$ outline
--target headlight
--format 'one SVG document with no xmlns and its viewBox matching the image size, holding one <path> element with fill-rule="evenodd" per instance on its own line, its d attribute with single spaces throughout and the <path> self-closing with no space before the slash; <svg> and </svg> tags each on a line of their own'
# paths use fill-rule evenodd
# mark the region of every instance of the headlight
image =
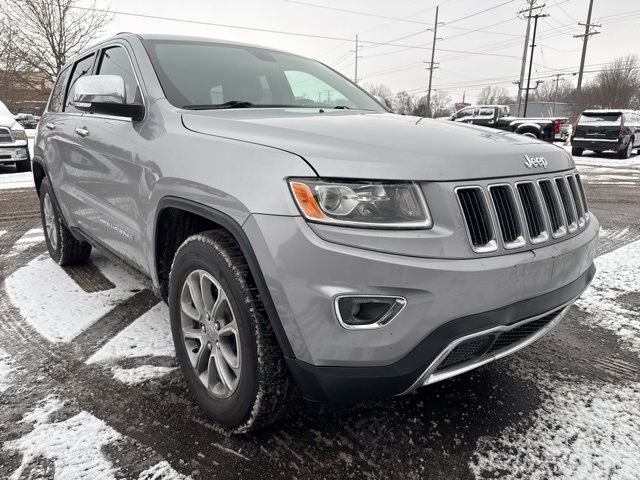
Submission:
<svg viewBox="0 0 640 480">
<path fill-rule="evenodd" d="M 12 130 L 12 135 L 14 139 L 14 141 L 23 140 L 28 140 L 26 133 L 24 130 Z"/>
<path fill-rule="evenodd" d="M 375 228 L 431 228 L 432 222 L 423 195 L 417 185 L 412 182 L 346 181 L 328 181 L 305 179 L 289 179 L 289 185 L 294 198 L 303 216 L 310 221 L 338 225 Z"/>
</svg>

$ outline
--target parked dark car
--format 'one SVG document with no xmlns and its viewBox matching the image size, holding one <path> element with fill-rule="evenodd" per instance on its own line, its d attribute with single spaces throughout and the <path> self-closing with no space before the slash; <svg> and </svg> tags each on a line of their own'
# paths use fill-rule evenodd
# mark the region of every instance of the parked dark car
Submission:
<svg viewBox="0 0 640 480">
<path fill-rule="evenodd" d="M 581 156 L 585 150 L 590 150 L 598 154 L 604 151 L 613 151 L 617 153 L 619 158 L 624 159 L 629 158 L 636 147 L 640 150 L 640 113 L 630 110 L 586 110 L 580 116 L 576 124 L 575 132 L 572 138 L 572 155 Z"/>
<path fill-rule="evenodd" d="M 536 118 L 530 117 L 511 117 L 509 106 L 503 105 L 466 106 L 449 117 L 443 117 L 442 119 L 488 127 L 512 132 L 550 142 L 566 140 L 569 136 L 568 129 L 570 125 L 567 117 Z"/>
<path fill-rule="evenodd" d="M 18 113 L 15 117 L 15 119 L 19 124 L 23 126 L 24 129 L 33 129 L 37 128 L 38 120 L 31 114 L 22 113 Z"/>
</svg>

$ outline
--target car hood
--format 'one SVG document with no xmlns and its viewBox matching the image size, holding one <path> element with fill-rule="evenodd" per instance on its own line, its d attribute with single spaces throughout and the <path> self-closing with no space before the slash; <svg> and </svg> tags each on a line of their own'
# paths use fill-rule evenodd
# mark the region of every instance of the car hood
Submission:
<svg viewBox="0 0 640 480">
<path fill-rule="evenodd" d="M 355 111 L 303 109 L 239 109 L 219 111 L 205 111 L 183 114 L 183 123 L 186 128 L 196 132 L 264 145 L 288 151 L 304 158 L 321 177 L 329 177 L 410 180 L 455 180 L 515 176 L 570 169 L 574 166 L 571 156 L 562 148 L 526 137 L 497 130 L 416 117 L 382 113 L 364 113 Z M 548 166 L 546 170 L 525 167 L 525 155 L 531 157 L 544 157 Z"/>
<path fill-rule="evenodd" d="M 0 115 L 0 127 L 4 127 L 15 130 L 20 130 L 24 128 L 11 116 L 4 115 Z"/>
</svg>

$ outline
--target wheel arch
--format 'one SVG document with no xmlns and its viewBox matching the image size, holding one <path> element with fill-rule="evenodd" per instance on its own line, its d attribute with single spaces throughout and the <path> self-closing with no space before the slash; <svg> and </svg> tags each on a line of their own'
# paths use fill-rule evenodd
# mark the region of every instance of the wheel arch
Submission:
<svg viewBox="0 0 640 480">
<path fill-rule="evenodd" d="M 520 125 L 515 129 L 515 133 L 521 134 L 530 133 L 536 134 L 537 138 L 541 138 L 542 134 L 542 129 L 539 124 L 531 123 L 525 123 Z"/>
<path fill-rule="evenodd" d="M 251 275 L 257 288 L 278 342 L 283 353 L 286 357 L 295 358 L 294 354 L 281 322 L 262 272 L 250 242 L 241 225 L 231 217 L 225 213 L 203 204 L 174 196 L 165 196 L 158 202 L 154 222 L 153 254 L 154 270 L 162 297 L 167 300 L 169 274 L 174 255 L 180 245 L 189 236 L 206 230 L 217 229 L 223 229 L 230 233 L 238 244 L 247 261 Z"/>
</svg>

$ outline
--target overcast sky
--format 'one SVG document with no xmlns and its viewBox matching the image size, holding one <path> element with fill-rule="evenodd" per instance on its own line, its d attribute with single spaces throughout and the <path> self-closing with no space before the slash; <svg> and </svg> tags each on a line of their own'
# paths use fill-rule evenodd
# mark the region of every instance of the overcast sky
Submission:
<svg viewBox="0 0 640 480">
<path fill-rule="evenodd" d="M 435 61 L 440 65 L 434 72 L 433 88 L 447 91 L 455 101 L 461 101 L 464 91 L 468 102 L 487 84 L 506 87 L 515 92 L 512 84 L 519 76 L 526 21 L 517 18 L 516 13 L 527 5 L 526 0 L 299 0 L 237 0 L 233 1 L 197 0 L 166 1 L 150 0 L 110 0 L 110 8 L 114 11 L 198 21 L 337 38 L 325 39 L 130 16 L 117 14 L 105 33 L 105 37 L 121 31 L 186 34 L 239 41 L 274 47 L 321 60 L 353 79 L 355 38 L 358 33 L 361 45 L 358 76 L 361 83 L 385 83 L 395 92 L 403 90 L 419 95 L 426 89 L 428 76 L 423 62 L 430 59 L 433 33 L 425 30 L 433 26 L 436 5 L 440 5 L 439 20 L 445 23 L 439 27 Z M 586 21 L 589 0 L 537 0 L 547 4 L 543 11 L 551 16 L 539 20 L 533 78 L 552 82 L 551 74 L 576 72 L 579 67 L 582 41 L 572 36 L 585 30 L 576 23 Z M 590 38 L 585 71 L 597 70 L 615 57 L 639 52 L 640 0 L 595 0 L 592 23 L 601 23 L 600 34 Z M 594 72 L 585 74 L 585 79 L 592 78 Z M 393 43 L 393 47 L 374 43 Z"/>
</svg>

